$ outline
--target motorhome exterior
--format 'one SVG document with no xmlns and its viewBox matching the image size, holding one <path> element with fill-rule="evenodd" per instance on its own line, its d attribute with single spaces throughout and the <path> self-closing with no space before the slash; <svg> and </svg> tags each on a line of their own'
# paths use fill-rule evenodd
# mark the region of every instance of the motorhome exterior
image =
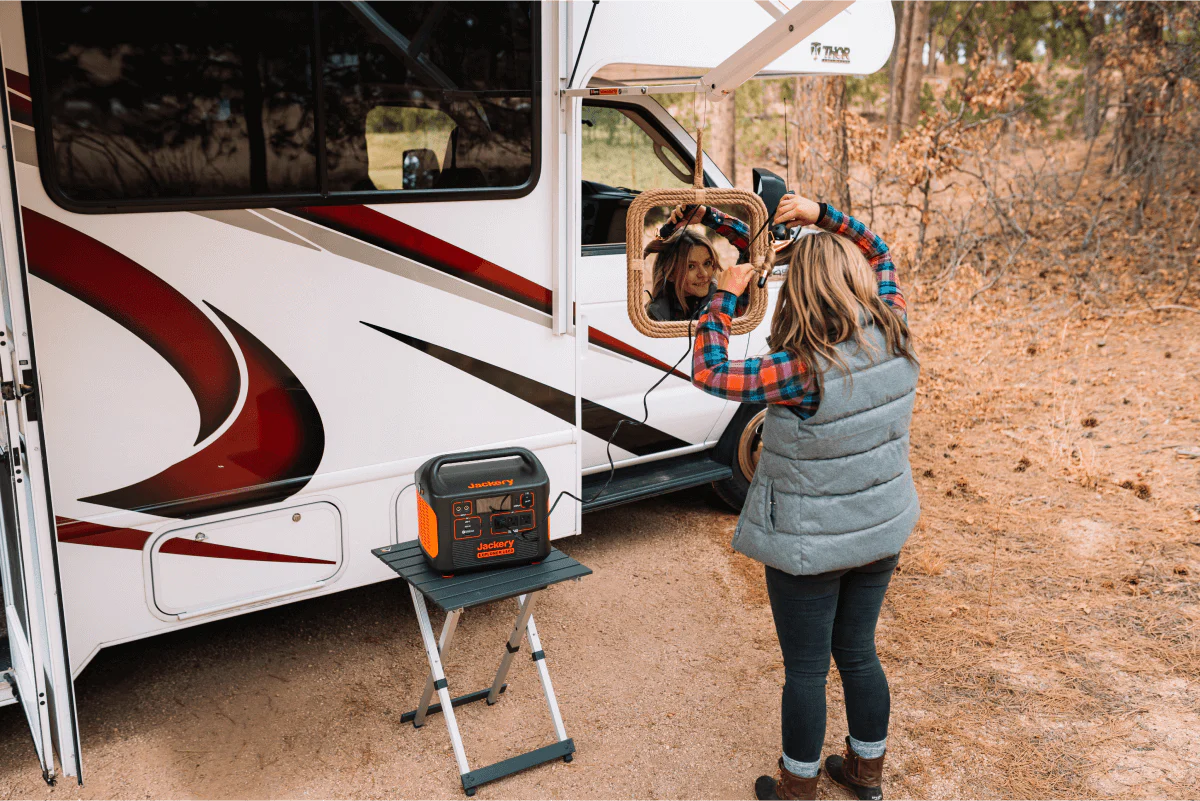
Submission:
<svg viewBox="0 0 1200 801">
<path fill-rule="evenodd" d="M 626 318 L 623 208 L 651 182 L 689 184 L 695 141 L 650 95 L 580 99 L 559 95 L 578 60 L 577 87 L 614 65 L 705 71 L 789 10 L 778 3 L 618 3 L 600 6 L 581 54 L 589 3 L 0 3 L 6 177 L 0 183 L 5 328 L 3 334 L 3 583 L 13 692 L 0 700 L 23 706 L 45 777 L 82 776 L 71 679 L 105 646 L 389 578 L 369 549 L 417 536 L 412 472 L 433 454 L 518 444 L 538 454 L 553 487 L 580 494 L 608 474 L 606 443 L 619 420 L 641 418 L 643 392 L 667 370 L 672 374 L 649 399 L 647 424 L 624 427 L 612 444 L 617 477 L 595 507 L 708 481 L 745 482 L 755 412 L 703 394 L 674 365 L 686 342 L 642 337 Z M 768 68 L 772 74 L 874 71 L 887 59 L 893 23 L 889 4 L 852 5 Z M 601 117 L 620 130 L 623 152 L 657 165 L 641 187 L 606 179 L 603 144 L 584 133 Z M 579 532 L 584 508 L 567 498 L 550 518 L 554 538 Z M 734 342 L 737 353 L 762 348 L 762 326 Z M 706 159 L 705 183 L 728 188 L 728 179 Z M 818 39 L 857 51 L 824 60 Z"/>
</svg>

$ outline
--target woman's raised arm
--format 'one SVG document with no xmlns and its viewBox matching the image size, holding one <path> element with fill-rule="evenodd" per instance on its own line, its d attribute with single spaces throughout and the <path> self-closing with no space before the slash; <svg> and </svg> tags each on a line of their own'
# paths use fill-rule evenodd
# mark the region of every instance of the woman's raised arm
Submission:
<svg viewBox="0 0 1200 801">
<path fill-rule="evenodd" d="M 868 229 L 863 223 L 825 203 L 818 203 L 798 195 L 790 194 L 782 197 L 773 222 L 797 225 L 815 225 L 829 232 L 844 236 L 859 248 L 876 274 L 879 297 L 907 321 L 907 306 L 896 279 L 896 270 L 887 245 L 879 236 Z"/>
<path fill-rule="evenodd" d="M 843 213 L 825 203 L 820 203 L 821 213 L 815 224 L 827 231 L 844 236 L 855 244 L 863 253 L 876 275 L 879 297 L 907 321 L 906 302 L 898 285 L 895 266 L 891 258 L 889 249 L 886 243 L 857 219 Z"/>
</svg>

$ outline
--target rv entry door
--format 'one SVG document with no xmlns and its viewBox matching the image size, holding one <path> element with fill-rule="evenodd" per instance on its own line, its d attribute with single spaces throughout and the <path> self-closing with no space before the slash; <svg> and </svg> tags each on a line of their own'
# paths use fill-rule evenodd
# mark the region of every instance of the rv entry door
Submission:
<svg viewBox="0 0 1200 801">
<path fill-rule="evenodd" d="M 5 633 L 0 639 L 0 663 L 5 681 L 0 683 L 0 702 L 14 700 L 22 707 L 45 780 L 53 785 L 59 772 L 81 779 L 77 723 L 58 571 L 55 534 L 39 409 L 39 387 L 27 300 L 27 280 L 20 247 L 19 210 L 14 196 L 8 106 L 3 102 L 3 134 L 4 156 L 0 161 L 0 289 L 4 318 L 0 338 L 0 493 L 0 582 L 3 592 Z"/>
</svg>

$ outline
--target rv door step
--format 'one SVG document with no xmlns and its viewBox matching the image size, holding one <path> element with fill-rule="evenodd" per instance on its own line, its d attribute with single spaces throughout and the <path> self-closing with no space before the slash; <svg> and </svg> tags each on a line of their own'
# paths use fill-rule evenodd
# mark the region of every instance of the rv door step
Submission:
<svg viewBox="0 0 1200 801">
<path fill-rule="evenodd" d="M 618 469 L 605 492 L 593 501 L 584 503 L 583 509 L 585 513 L 616 506 L 637 500 L 729 478 L 732 474 L 731 467 L 714 462 L 707 451 Z M 583 497 L 589 499 L 596 494 L 608 479 L 608 471 L 585 476 L 582 483 Z"/>
</svg>

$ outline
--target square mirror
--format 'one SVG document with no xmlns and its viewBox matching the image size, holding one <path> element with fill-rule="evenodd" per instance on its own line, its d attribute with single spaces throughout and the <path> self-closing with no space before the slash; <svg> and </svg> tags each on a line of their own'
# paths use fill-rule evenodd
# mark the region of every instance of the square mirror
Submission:
<svg viewBox="0 0 1200 801">
<path fill-rule="evenodd" d="M 644 191 L 630 206 L 626 221 L 628 278 L 628 310 L 631 321 L 641 333 L 654 337 L 688 337 L 715 290 L 721 272 L 743 262 L 757 265 L 755 276 L 739 298 L 732 328 L 734 334 L 746 333 L 756 327 L 766 314 L 766 290 L 758 288 L 758 276 L 770 268 L 770 238 L 763 228 L 767 212 L 759 196 L 740 190 L 691 188 Z"/>
</svg>

